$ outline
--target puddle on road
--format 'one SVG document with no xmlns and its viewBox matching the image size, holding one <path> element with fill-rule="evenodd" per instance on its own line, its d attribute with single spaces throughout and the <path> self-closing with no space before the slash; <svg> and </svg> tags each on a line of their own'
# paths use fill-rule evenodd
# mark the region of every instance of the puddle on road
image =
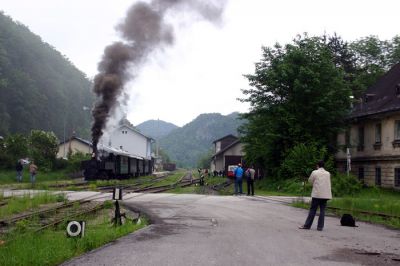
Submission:
<svg viewBox="0 0 400 266">
<path fill-rule="evenodd" d="M 365 250 L 347 249 L 345 248 L 337 250 L 331 254 L 324 256 L 314 258 L 316 259 L 325 261 L 344 262 L 352 263 L 369 266 L 384 265 L 395 265 L 400 266 L 400 255 L 393 254 L 389 253 L 381 253 L 376 251 L 370 250 Z"/>
</svg>

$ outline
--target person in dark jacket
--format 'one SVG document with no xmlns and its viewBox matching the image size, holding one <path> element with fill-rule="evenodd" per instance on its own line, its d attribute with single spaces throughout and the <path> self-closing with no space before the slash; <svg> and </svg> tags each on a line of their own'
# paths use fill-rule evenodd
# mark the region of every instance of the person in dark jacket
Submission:
<svg viewBox="0 0 400 266">
<path fill-rule="evenodd" d="M 22 182 L 22 180 L 23 176 L 22 178 L 23 165 L 21 161 L 21 160 L 22 159 L 18 160 L 16 165 L 16 169 L 17 177 L 16 175 L 17 182 Z"/>
<path fill-rule="evenodd" d="M 250 191 L 251 193 L 251 195 L 254 196 L 254 185 L 255 171 L 253 166 L 252 166 L 247 169 L 245 174 L 247 182 L 247 195 L 250 196 Z"/>
</svg>

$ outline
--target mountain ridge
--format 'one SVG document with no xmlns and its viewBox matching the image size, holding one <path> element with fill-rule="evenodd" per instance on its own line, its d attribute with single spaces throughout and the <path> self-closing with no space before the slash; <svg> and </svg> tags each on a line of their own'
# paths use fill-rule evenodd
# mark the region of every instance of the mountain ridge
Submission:
<svg viewBox="0 0 400 266">
<path fill-rule="evenodd" d="M 238 136 L 238 127 L 244 122 L 239 119 L 239 113 L 235 112 L 227 115 L 223 115 L 219 113 L 205 113 L 198 116 L 190 122 L 181 127 L 173 129 L 170 133 L 159 140 L 160 147 L 168 154 L 172 161 L 176 162 L 179 167 L 196 167 L 199 159 L 206 154 L 213 148 L 212 143 L 215 140 L 230 134 Z"/>
</svg>

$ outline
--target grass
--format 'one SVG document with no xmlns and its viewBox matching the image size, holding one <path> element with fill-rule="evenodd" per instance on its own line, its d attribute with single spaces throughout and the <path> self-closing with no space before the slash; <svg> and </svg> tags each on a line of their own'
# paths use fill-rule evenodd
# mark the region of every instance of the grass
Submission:
<svg viewBox="0 0 400 266">
<path fill-rule="evenodd" d="M 48 172 L 44 172 L 39 170 L 36 176 L 36 183 L 42 182 L 45 181 L 57 181 L 61 180 L 70 179 L 68 176 L 67 172 L 64 170 L 52 171 Z M 17 183 L 16 178 L 16 171 L 12 170 L 0 170 L 0 185 L 8 184 Z M 22 183 L 29 184 L 30 182 L 30 177 L 29 172 L 27 167 L 25 167 L 23 171 L 23 178 Z"/>
<path fill-rule="evenodd" d="M 103 212 L 100 217 L 88 216 L 80 218 L 86 221 L 85 237 L 81 238 L 70 238 L 66 236 L 65 230 L 66 224 L 55 229 L 51 229 L 36 233 L 22 230 L 13 232 L 2 239 L 6 243 L 0 246 L 0 265 L 57 265 L 67 260 L 99 247 L 120 237 L 128 234 L 143 227 L 147 224 L 146 220 L 142 218 L 142 223 L 138 225 L 130 221 L 121 226 L 115 227 L 110 223 L 109 215 Z"/>
<path fill-rule="evenodd" d="M 202 187 L 192 185 L 194 186 L 184 187 L 177 187 L 173 189 L 167 191 L 168 193 L 183 194 L 202 194 Z"/>
<path fill-rule="evenodd" d="M 65 201 L 66 199 L 64 194 L 58 194 L 56 195 L 48 193 L 41 193 L 33 195 L 27 194 L 20 197 L 15 196 L 9 199 L 8 200 L 8 204 L 0 207 L 0 220 L 8 216 L 19 213 L 29 210 L 33 210 L 38 209 L 41 205 L 46 204 Z"/>
<path fill-rule="evenodd" d="M 155 184 L 155 186 L 172 185 L 176 183 L 181 179 L 184 174 L 184 172 L 177 172 L 173 174 L 163 179 L 162 179 Z"/>
<path fill-rule="evenodd" d="M 394 216 L 400 216 L 400 192 L 391 190 L 373 187 L 368 188 L 364 188 L 358 193 L 352 196 L 348 196 L 340 198 L 335 198 L 329 201 L 328 202 L 328 207 L 333 207 L 342 209 L 344 210 L 329 210 L 340 216 L 345 213 L 351 213 L 357 220 L 380 224 L 381 224 L 400 229 L 400 218 L 386 218 L 375 215 L 369 215 L 360 213 L 359 211 L 365 211 L 379 213 Z M 299 202 L 292 204 L 294 206 L 309 209 L 309 204 Z"/>
</svg>

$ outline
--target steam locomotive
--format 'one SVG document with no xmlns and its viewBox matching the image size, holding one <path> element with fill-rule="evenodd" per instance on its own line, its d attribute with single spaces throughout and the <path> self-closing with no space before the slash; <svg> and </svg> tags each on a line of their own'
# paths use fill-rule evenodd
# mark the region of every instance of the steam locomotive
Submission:
<svg viewBox="0 0 400 266">
<path fill-rule="evenodd" d="M 154 161 L 137 156 L 132 155 L 122 150 L 103 146 L 95 153 L 90 160 L 82 161 L 81 163 L 81 167 L 84 172 L 85 180 L 112 179 L 125 179 L 149 174 L 153 172 Z"/>
</svg>

